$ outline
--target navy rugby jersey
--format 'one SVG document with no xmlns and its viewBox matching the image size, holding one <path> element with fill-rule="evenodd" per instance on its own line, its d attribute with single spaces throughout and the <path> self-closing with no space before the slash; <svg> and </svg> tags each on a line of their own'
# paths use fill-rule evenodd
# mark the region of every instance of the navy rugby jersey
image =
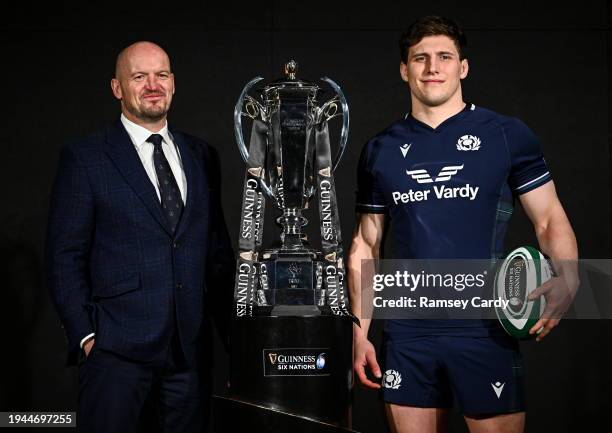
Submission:
<svg viewBox="0 0 612 433">
<path fill-rule="evenodd" d="M 356 211 L 360 213 L 384 213 L 390 216 L 394 250 L 393 258 L 418 259 L 488 259 L 501 257 L 508 222 L 512 213 L 514 197 L 532 190 L 552 180 L 542 154 L 539 141 L 532 131 L 518 119 L 501 115 L 467 103 L 465 109 L 433 128 L 409 115 L 393 124 L 370 140 L 363 148 L 358 169 L 358 184 Z M 499 328 L 498 324 L 473 320 L 438 321 L 409 320 L 402 325 L 397 321 L 386 321 L 386 330 L 410 327 L 473 328 L 468 334 L 492 334 L 482 328 Z"/>
</svg>

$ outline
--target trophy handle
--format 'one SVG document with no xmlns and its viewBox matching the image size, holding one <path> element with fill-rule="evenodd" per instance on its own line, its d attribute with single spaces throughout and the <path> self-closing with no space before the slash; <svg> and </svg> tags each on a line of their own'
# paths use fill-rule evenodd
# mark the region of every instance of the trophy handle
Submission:
<svg viewBox="0 0 612 433">
<path fill-rule="evenodd" d="M 321 79 L 329 84 L 335 91 L 339 100 L 342 110 L 343 121 L 342 130 L 340 138 L 340 144 L 332 163 L 332 172 L 335 171 L 342 157 L 346 147 L 348 138 L 349 122 L 349 108 L 344 94 L 339 85 L 329 78 L 327 77 L 322 77 Z M 335 112 L 328 115 L 328 120 L 336 116 Z M 332 104 L 337 99 L 335 98 L 327 102 Z M 321 108 L 325 111 L 325 106 L 327 103 Z"/>
<path fill-rule="evenodd" d="M 234 124 L 235 138 L 242 158 L 245 163 L 247 163 L 249 157 L 249 153 L 244 141 L 242 129 L 242 117 L 243 115 L 255 118 L 259 113 L 263 113 L 261 105 L 247 94 L 250 89 L 259 81 L 263 80 L 263 77 L 256 77 L 246 84 L 241 93 L 235 106 L 234 113 Z M 261 111 L 256 111 L 244 113 L 242 111 L 244 104 L 244 100 L 248 98 L 250 103 L 258 105 L 252 105 Z"/>
<path fill-rule="evenodd" d="M 246 116 L 255 119 L 258 117 L 265 121 L 266 119 L 266 112 L 264 107 L 255 99 L 248 95 L 248 91 L 256 84 L 264 78 L 262 77 L 256 77 L 245 85 L 239 97 L 234 110 L 234 126 L 235 138 L 243 161 L 248 165 L 249 153 L 244 140 L 242 128 L 242 116 Z M 275 198 L 271 189 L 261 176 L 259 180 L 263 190 L 269 199 Z M 241 111 L 245 105 L 245 100 L 247 101 L 246 108 L 246 112 Z"/>
</svg>

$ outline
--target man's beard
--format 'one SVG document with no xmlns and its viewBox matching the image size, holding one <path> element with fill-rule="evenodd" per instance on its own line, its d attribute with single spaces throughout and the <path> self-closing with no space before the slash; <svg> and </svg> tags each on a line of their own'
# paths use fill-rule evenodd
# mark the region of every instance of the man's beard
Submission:
<svg viewBox="0 0 612 433">
<path fill-rule="evenodd" d="M 162 106 L 155 104 L 148 107 L 127 107 L 129 112 L 135 117 L 147 122 L 155 122 L 164 119 L 166 115 L 169 110 L 169 105 Z"/>
<path fill-rule="evenodd" d="M 153 121 L 157 121 L 163 119 L 166 115 L 169 110 L 165 107 L 155 105 L 144 109 L 139 113 L 143 120 Z"/>
</svg>

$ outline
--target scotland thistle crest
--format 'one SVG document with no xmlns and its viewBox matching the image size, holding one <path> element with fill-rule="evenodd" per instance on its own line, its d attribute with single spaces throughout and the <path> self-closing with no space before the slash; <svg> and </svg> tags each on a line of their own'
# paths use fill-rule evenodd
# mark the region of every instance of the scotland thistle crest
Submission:
<svg viewBox="0 0 612 433">
<path fill-rule="evenodd" d="M 480 149 L 481 140 L 477 137 L 472 135 L 465 135 L 460 137 L 457 143 L 457 149 L 461 151 L 475 151 Z"/>
</svg>

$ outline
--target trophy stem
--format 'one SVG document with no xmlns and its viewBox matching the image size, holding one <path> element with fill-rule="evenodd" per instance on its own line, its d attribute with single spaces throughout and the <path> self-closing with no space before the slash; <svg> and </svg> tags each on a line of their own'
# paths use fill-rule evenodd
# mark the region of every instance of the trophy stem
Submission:
<svg viewBox="0 0 612 433">
<path fill-rule="evenodd" d="M 306 225 L 308 221 L 303 217 L 299 208 L 285 208 L 283 211 L 283 215 L 278 218 L 277 222 L 281 227 L 282 231 L 281 235 L 282 247 L 283 250 L 296 250 L 304 247 L 302 240 L 302 227 Z"/>
</svg>

